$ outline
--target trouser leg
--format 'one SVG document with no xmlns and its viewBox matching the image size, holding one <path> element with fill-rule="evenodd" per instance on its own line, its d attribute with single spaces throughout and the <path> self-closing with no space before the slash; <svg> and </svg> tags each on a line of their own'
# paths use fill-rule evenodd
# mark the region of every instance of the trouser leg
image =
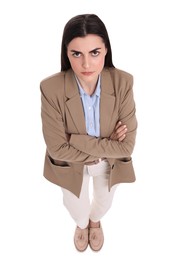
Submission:
<svg viewBox="0 0 173 260">
<path fill-rule="evenodd" d="M 107 212 L 110 208 L 112 204 L 114 193 L 118 185 L 113 186 L 109 192 L 108 187 L 108 182 L 110 171 L 110 166 L 108 162 L 106 161 L 102 161 L 104 162 L 101 162 L 97 168 L 97 169 L 93 167 L 91 168 L 89 174 L 93 176 L 93 199 L 91 205 L 90 215 L 90 219 L 94 222 L 98 222 Z"/>
<path fill-rule="evenodd" d="M 108 187 L 108 182 L 110 171 L 110 166 L 107 161 L 103 161 L 98 164 L 84 167 L 83 177 L 83 181 L 80 196 L 79 198 L 69 191 L 63 188 L 62 187 L 63 195 L 63 201 L 65 206 L 76 223 L 81 229 L 86 228 L 88 224 L 90 218 L 94 222 L 98 222 L 106 213 L 110 209 L 113 199 L 114 193 L 116 189 L 117 185 L 113 186 L 109 192 Z M 89 182 L 90 176 L 94 177 L 93 178 L 93 196 L 92 203 L 90 203 Z"/>
<path fill-rule="evenodd" d="M 71 192 L 66 189 L 62 188 L 63 196 L 63 201 L 64 205 L 67 209 L 69 212 L 71 216 L 79 227 L 83 229 L 84 228 L 86 228 L 89 222 L 90 207 L 89 192 L 89 176 L 87 171 L 87 167 L 85 165 L 83 173 L 83 181 L 80 196 L 79 198 L 77 197 Z"/>
</svg>

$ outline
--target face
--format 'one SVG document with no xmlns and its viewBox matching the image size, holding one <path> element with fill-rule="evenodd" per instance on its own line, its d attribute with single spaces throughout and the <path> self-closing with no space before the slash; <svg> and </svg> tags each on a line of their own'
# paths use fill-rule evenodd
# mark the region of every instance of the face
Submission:
<svg viewBox="0 0 173 260">
<path fill-rule="evenodd" d="M 69 44 L 67 48 L 67 55 L 69 59 L 72 68 L 74 72 L 78 78 L 82 86 L 83 85 L 88 85 L 88 86 L 96 84 L 99 75 L 104 67 L 105 57 L 107 50 L 103 41 L 101 37 L 91 34 L 86 35 L 88 36 L 74 38 Z"/>
</svg>

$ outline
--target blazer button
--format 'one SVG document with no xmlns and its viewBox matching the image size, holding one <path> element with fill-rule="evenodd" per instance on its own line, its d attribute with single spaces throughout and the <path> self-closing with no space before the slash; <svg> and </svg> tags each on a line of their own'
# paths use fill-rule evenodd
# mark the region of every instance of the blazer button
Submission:
<svg viewBox="0 0 173 260">
<path fill-rule="evenodd" d="M 115 165 L 113 163 L 112 168 L 113 169 Z"/>
</svg>

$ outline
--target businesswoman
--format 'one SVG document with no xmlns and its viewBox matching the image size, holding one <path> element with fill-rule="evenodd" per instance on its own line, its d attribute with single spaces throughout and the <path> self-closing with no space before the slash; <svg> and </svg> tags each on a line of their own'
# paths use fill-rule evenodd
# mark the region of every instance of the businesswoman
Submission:
<svg viewBox="0 0 173 260">
<path fill-rule="evenodd" d="M 63 202 L 76 224 L 74 239 L 75 248 L 79 251 L 84 251 L 89 244 L 92 250 L 98 251 L 102 248 L 104 241 L 104 236 L 101 221 L 102 218 L 111 207 L 115 191 L 119 183 L 135 182 L 135 175 L 131 157 L 135 143 L 137 124 L 135 113 L 135 104 L 133 96 L 133 75 L 114 67 L 112 60 L 111 46 L 106 28 L 104 24 L 98 16 L 94 14 L 82 14 L 74 17 L 69 20 L 65 26 L 62 39 L 61 60 L 61 72 L 50 76 L 41 81 L 41 94 L 42 106 L 41 111 L 43 134 L 46 145 L 46 151 L 44 167 L 44 176 L 53 183 L 61 187 L 63 195 Z M 92 197 L 89 191 L 89 182 L 92 177 L 93 181 L 93 192 Z"/>
</svg>

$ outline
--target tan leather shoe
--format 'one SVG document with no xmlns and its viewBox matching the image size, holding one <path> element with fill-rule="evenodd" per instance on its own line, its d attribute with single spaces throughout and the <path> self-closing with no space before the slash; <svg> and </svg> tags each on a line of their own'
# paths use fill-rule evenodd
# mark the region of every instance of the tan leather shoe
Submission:
<svg viewBox="0 0 173 260">
<path fill-rule="evenodd" d="M 88 227 L 84 229 L 82 229 L 78 227 L 76 227 L 74 238 L 74 242 L 75 246 L 78 251 L 82 252 L 86 250 L 88 246 Z"/>
<path fill-rule="evenodd" d="M 100 223 L 100 227 L 96 228 L 94 228 L 90 227 L 89 232 L 89 242 L 90 248 L 94 251 L 98 251 L 102 248 L 104 241 L 104 236 L 103 231 Z"/>
</svg>

